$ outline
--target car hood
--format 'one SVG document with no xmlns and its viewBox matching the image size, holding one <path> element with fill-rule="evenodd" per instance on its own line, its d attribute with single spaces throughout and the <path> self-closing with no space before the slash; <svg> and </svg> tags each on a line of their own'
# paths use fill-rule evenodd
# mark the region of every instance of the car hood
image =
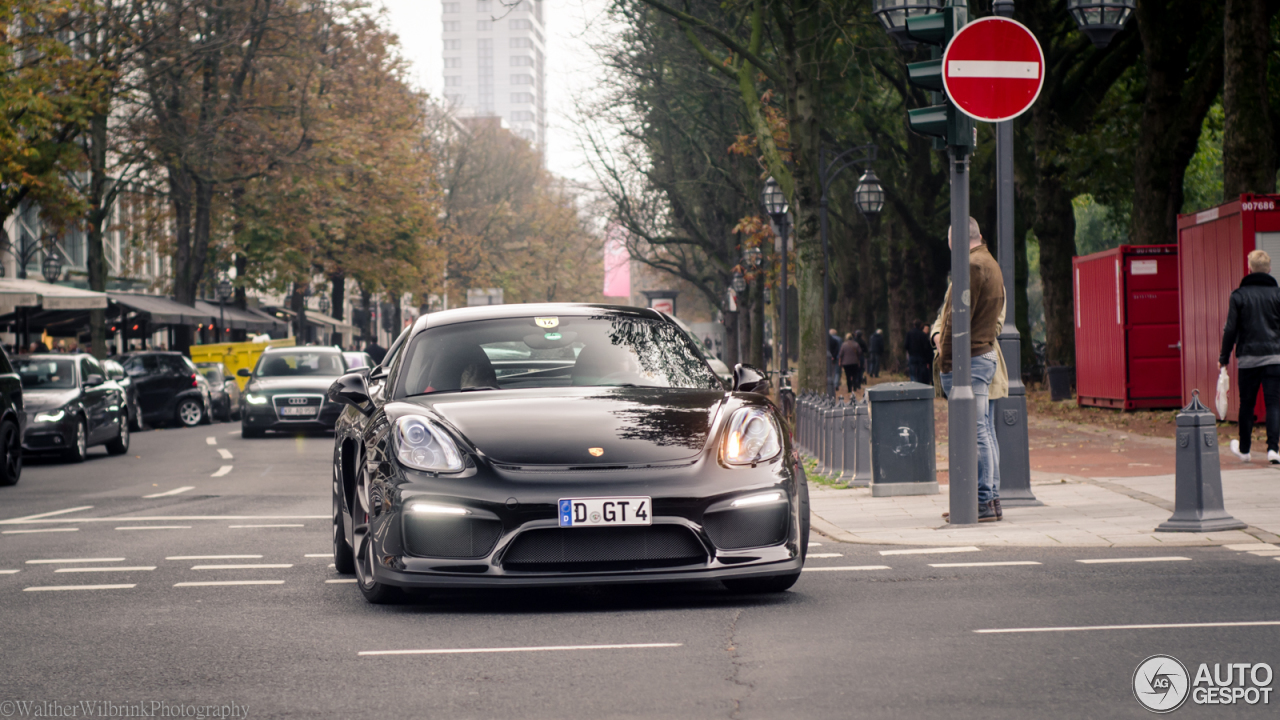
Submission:
<svg viewBox="0 0 1280 720">
<path fill-rule="evenodd" d="M 80 392 L 75 389 L 64 389 L 60 390 L 23 390 L 23 402 L 24 410 L 28 412 L 38 412 L 58 408 L 76 399 Z"/>
<path fill-rule="evenodd" d="M 489 458 L 502 464 L 591 466 L 650 464 L 686 460 L 702 453 L 709 430 L 726 395 L 721 391 L 681 389 L 624 388 L 557 388 L 544 390 L 522 390 L 452 393 L 435 398 L 413 398 L 417 402 L 432 408 Z"/>
<path fill-rule="evenodd" d="M 338 377 L 332 376 L 314 376 L 305 377 L 255 378 L 246 387 L 246 392 L 312 392 L 326 395 L 328 389 Z"/>
</svg>

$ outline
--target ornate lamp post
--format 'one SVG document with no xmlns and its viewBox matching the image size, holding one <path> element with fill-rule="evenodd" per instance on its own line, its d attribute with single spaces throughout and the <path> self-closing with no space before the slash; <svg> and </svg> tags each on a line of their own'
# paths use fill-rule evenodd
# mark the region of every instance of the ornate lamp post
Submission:
<svg viewBox="0 0 1280 720">
<path fill-rule="evenodd" d="M 46 282 L 53 284 L 58 281 L 62 276 L 63 265 L 55 250 L 50 249 L 46 254 L 42 263 L 42 274 Z"/>
<path fill-rule="evenodd" d="M 328 315 L 331 308 L 331 304 L 327 295 L 322 294 L 319 298 L 318 303 L 318 309 L 321 314 Z"/>
<path fill-rule="evenodd" d="M 889 35 L 895 39 L 901 47 L 906 48 L 914 47 L 916 43 L 908 37 L 906 30 L 906 18 L 938 12 L 943 5 L 943 0 L 872 0 L 873 11 Z"/>
<path fill-rule="evenodd" d="M 233 285 L 228 279 L 224 278 L 217 284 L 216 291 L 219 299 L 220 307 L 220 321 L 219 326 L 225 333 L 225 302 L 229 299 L 233 292 Z"/>
<path fill-rule="evenodd" d="M 1112 38 L 1123 29 L 1136 7 L 1136 0 L 1067 0 L 1067 7 L 1082 32 L 1100 49 L 1107 47 Z M 1009 15 L 1012 15 L 1012 0 L 1005 0 L 1009 6 Z"/>
<path fill-rule="evenodd" d="M 780 318 L 780 378 L 787 374 L 788 356 L 787 277 L 789 234 L 788 204 L 783 192 L 774 178 L 770 176 L 763 187 L 761 201 L 766 212 L 778 228 L 781 242 L 779 312 Z"/>
</svg>

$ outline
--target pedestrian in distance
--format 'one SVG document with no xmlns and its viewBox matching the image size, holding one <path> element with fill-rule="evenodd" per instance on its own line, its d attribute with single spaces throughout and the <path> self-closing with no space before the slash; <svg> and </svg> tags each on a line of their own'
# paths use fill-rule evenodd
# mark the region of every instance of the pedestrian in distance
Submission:
<svg viewBox="0 0 1280 720">
<path fill-rule="evenodd" d="M 931 384 L 931 379 L 928 368 L 933 352 L 929 342 L 928 336 L 924 329 L 924 323 L 918 319 L 912 321 L 905 337 L 905 349 L 908 360 L 908 376 L 912 382 Z"/>
<path fill-rule="evenodd" d="M 860 374 L 858 380 L 859 387 L 866 383 L 866 379 L 865 375 L 867 367 L 867 360 L 869 348 L 867 341 L 862 330 L 854 330 L 854 341 L 860 346 L 861 354 Z"/>
<path fill-rule="evenodd" d="M 870 377 L 878 378 L 880 374 L 880 366 L 882 357 L 884 350 L 884 336 L 882 330 L 877 328 L 871 336 L 869 340 L 868 357 L 868 373 Z"/>
<path fill-rule="evenodd" d="M 1272 464 L 1280 464 L 1280 285 L 1271 274 L 1271 259 L 1265 251 L 1255 250 L 1247 255 L 1248 273 L 1230 296 L 1228 314 L 1224 329 L 1219 361 L 1220 370 L 1228 365 L 1233 349 L 1236 355 L 1239 396 L 1239 439 L 1230 441 L 1231 450 L 1242 462 L 1251 462 L 1251 440 L 1257 396 L 1261 386 L 1264 399 L 1266 426 L 1267 460 Z"/>
<path fill-rule="evenodd" d="M 376 340 L 376 339 L 366 344 L 364 351 L 368 354 L 375 364 L 381 364 L 387 353 L 386 349 L 379 345 Z"/>
<path fill-rule="evenodd" d="M 827 382 L 829 395 L 835 395 L 838 390 L 840 379 L 840 367 L 838 363 L 838 359 L 841 343 L 839 334 L 835 328 L 831 328 L 827 337 L 829 359 L 828 363 Z"/>
<path fill-rule="evenodd" d="M 842 344 L 838 356 L 838 362 L 844 373 L 846 381 L 847 389 L 851 397 L 855 397 L 855 393 L 861 386 L 861 376 L 863 355 L 862 350 L 852 334 L 847 334 L 845 340 Z"/>
<path fill-rule="evenodd" d="M 999 367 L 999 356 L 996 341 L 999 329 L 997 322 L 1002 316 L 1005 306 L 1004 284 L 1000 267 L 987 249 L 977 221 L 970 216 L 968 225 L 969 245 L 969 280 L 971 387 L 975 399 L 976 423 L 979 522 L 995 522 L 1001 514 L 999 505 L 998 488 L 996 484 L 998 456 L 990 416 L 990 391 Z M 950 288 L 948 289 L 939 327 L 931 339 L 938 346 L 942 388 L 949 396 L 952 386 L 952 340 Z M 949 230 L 949 246 L 952 240 Z"/>
</svg>

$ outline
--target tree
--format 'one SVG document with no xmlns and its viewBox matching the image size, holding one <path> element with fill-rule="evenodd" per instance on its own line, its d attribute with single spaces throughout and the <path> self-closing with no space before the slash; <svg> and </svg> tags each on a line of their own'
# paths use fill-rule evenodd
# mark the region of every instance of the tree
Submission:
<svg viewBox="0 0 1280 720">
<path fill-rule="evenodd" d="M 1223 102 L 1225 125 L 1223 148 L 1224 195 L 1228 198 L 1244 193 L 1273 193 L 1276 188 L 1276 152 L 1268 86 L 1268 60 L 1271 44 L 1271 26 L 1277 4 L 1263 0 L 1226 0 L 1224 10 L 1224 69 Z"/>
</svg>

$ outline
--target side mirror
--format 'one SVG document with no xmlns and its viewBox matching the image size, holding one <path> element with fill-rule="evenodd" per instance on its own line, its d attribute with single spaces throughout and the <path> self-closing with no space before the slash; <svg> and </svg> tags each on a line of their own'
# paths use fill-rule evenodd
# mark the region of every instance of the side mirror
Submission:
<svg viewBox="0 0 1280 720">
<path fill-rule="evenodd" d="M 767 394 L 771 386 L 767 375 L 754 367 L 740 363 L 735 366 L 733 372 L 733 382 L 732 389 L 736 392 L 746 392 L 762 394 Z"/>
<path fill-rule="evenodd" d="M 99 374 L 94 373 L 92 374 L 88 374 L 84 379 L 83 383 L 84 387 L 95 387 L 104 384 L 105 378 Z"/>
<path fill-rule="evenodd" d="M 329 388 L 327 394 L 329 400 L 336 403 L 352 405 L 358 410 L 366 415 L 372 414 L 370 410 L 365 407 L 370 401 L 369 393 L 364 376 L 356 371 L 339 377 Z"/>
<path fill-rule="evenodd" d="M 249 378 L 252 374 L 248 368 L 241 368 L 237 370 L 236 376 L 240 377 Z"/>
</svg>

